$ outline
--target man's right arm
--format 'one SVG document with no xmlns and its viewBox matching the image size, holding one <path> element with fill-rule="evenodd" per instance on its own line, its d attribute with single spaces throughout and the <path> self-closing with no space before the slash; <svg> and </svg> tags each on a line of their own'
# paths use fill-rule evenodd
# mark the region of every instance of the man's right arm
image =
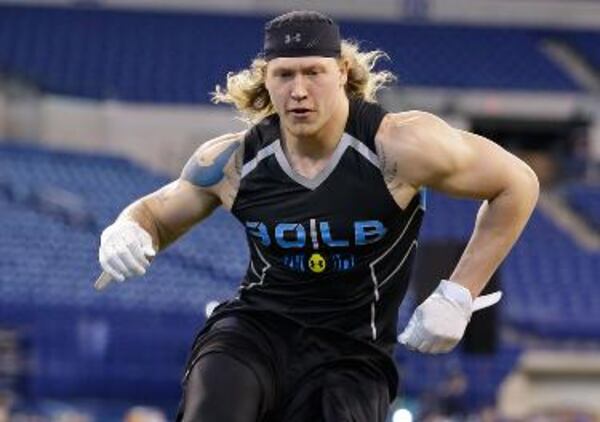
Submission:
<svg viewBox="0 0 600 422">
<path fill-rule="evenodd" d="M 210 215 L 217 206 L 224 205 L 229 208 L 237 192 L 243 133 L 235 133 L 222 136 L 202 144 L 189 160 L 178 179 L 156 191 L 135 201 L 122 212 L 114 223 L 105 230 L 102 235 L 99 256 L 102 267 L 114 279 L 122 281 L 127 277 L 144 274 L 149 264 L 148 257 L 152 257 L 156 252 L 162 250 L 186 232 L 193 226 Z"/>
</svg>

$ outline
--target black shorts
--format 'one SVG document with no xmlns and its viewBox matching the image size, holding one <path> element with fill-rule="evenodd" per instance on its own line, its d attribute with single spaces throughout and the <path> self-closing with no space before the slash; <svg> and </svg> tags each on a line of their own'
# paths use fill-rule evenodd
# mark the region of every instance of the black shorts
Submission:
<svg viewBox="0 0 600 422">
<path fill-rule="evenodd" d="M 371 344 L 350 337 L 337 331 L 315 327 L 308 327 L 275 313 L 262 311 L 235 310 L 222 312 L 211 318 L 195 340 L 184 378 L 184 392 L 188 374 L 199 360 L 211 353 L 224 353 L 247 366 L 255 373 L 263 392 L 257 422 L 315 422 L 319 421 L 336 422 L 354 421 L 375 422 L 385 421 L 390 401 L 395 397 L 397 385 L 397 373 L 392 359 L 385 353 Z"/>
</svg>

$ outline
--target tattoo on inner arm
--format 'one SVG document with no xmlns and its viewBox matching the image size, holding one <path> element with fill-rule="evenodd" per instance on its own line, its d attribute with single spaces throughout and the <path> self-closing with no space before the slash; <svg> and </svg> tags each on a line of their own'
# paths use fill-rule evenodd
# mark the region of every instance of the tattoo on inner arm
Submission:
<svg viewBox="0 0 600 422">
<path fill-rule="evenodd" d="M 225 172 L 225 177 L 229 185 L 236 191 L 239 187 L 240 182 L 238 174 L 232 174 L 229 172 Z"/>
<path fill-rule="evenodd" d="M 390 163 L 392 164 L 388 167 L 390 168 L 385 168 L 383 173 L 384 179 L 387 184 L 391 184 L 395 179 L 397 175 L 398 171 L 397 163 Z"/>
<path fill-rule="evenodd" d="M 378 152 L 379 150 L 379 155 L 381 166 L 382 174 L 384 178 L 384 181 L 388 184 L 392 183 L 396 177 L 398 172 L 398 167 L 397 163 L 393 160 L 389 159 L 388 155 L 386 154 L 385 150 L 382 145 L 379 145 Z"/>
<path fill-rule="evenodd" d="M 204 187 L 212 186 L 220 182 L 225 177 L 224 170 L 231 156 L 240 145 L 238 142 L 234 142 L 228 146 L 228 147 L 215 157 L 212 163 L 205 165 L 200 164 L 196 156 L 192 156 L 184 168 L 182 174 L 182 178 L 197 186 Z"/>
</svg>

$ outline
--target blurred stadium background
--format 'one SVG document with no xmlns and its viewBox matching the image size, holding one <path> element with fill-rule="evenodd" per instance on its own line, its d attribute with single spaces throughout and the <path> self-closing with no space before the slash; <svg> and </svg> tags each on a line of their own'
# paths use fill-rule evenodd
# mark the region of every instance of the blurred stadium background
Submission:
<svg viewBox="0 0 600 422">
<path fill-rule="evenodd" d="M 456 126 L 485 135 L 522 157 L 535 169 L 543 185 L 542 197 L 527 229 L 491 284 L 506 293 L 499 307 L 476 316 L 460 348 L 447 355 L 426 357 L 398 348 L 396 356 L 403 383 L 389 421 L 434 420 L 600 421 L 600 0 L 352 0 L 303 1 L 281 0 L 4 0 L 0 2 L 0 332 L 0 422 L 172 421 L 180 393 L 179 383 L 189 347 L 210 303 L 231 297 L 247 264 L 247 250 L 240 225 L 221 210 L 160 256 L 145 278 L 96 293 L 91 286 L 99 271 L 96 254 L 101 230 L 131 201 L 173 179 L 195 147 L 216 135 L 244 127 L 229 108 L 210 105 L 209 94 L 228 72 L 245 68 L 260 48 L 263 21 L 285 10 L 308 8 L 325 11 L 340 21 L 343 36 L 361 41 L 364 47 L 387 50 L 391 60 L 381 64 L 397 73 L 399 83 L 382 94 L 381 101 L 392 110 L 425 109 L 441 115 Z M 427 265 L 418 265 L 410 297 L 398 312 L 403 324 L 415 305 L 454 262 L 472 227 L 477 204 L 430 193 L 420 253 Z"/>
</svg>

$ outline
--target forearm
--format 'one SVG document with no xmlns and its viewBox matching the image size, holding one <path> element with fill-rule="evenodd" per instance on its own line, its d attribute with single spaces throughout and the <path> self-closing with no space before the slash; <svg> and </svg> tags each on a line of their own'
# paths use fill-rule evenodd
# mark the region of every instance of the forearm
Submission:
<svg viewBox="0 0 600 422">
<path fill-rule="evenodd" d="M 117 220 L 126 219 L 133 220 L 152 236 L 153 247 L 155 251 L 163 250 L 186 232 L 194 225 L 210 215 L 219 204 L 219 198 L 211 193 L 200 190 L 192 186 L 187 182 L 175 181 L 148 195 L 134 202 L 122 211 Z"/>
<path fill-rule="evenodd" d="M 152 205 L 148 203 L 153 201 L 147 197 L 139 199 L 128 206 L 122 211 L 117 220 L 127 220 L 134 221 L 152 237 L 152 245 L 155 251 L 159 251 L 165 248 L 177 238 L 160 223 L 152 209 Z"/>
<path fill-rule="evenodd" d="M 523 230 L 535 206 L 538 195 L 537 179 L 533 175 L 513 185 L 514 189 L 507 189 L 491 200 L 484 202 L 478 213 L 474 230 L 466 248 L 450 279 L 464 286 L 469 289 L 473 297 L 477 297 L 481 292 L 493 274 L 507 255 Z"/>
</svg>

